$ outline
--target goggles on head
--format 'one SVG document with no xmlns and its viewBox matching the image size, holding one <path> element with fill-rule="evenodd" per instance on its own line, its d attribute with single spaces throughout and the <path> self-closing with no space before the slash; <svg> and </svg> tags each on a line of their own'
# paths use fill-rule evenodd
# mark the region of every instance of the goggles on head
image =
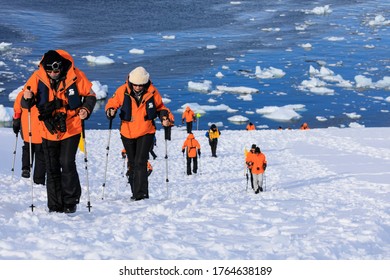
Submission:
<svg viewBox="0 0 390 280">
<path fill-rule="evenodd" d="M 61 63 L 62 65 L 61 61 L 58 62 L 56 61 L 50 64 L 46 64 L 46 67 L 44 67 L 48 70 L 52 70 L 56 71 L 57 69 L 57 71 L 61 70 Z"/>
</svg>

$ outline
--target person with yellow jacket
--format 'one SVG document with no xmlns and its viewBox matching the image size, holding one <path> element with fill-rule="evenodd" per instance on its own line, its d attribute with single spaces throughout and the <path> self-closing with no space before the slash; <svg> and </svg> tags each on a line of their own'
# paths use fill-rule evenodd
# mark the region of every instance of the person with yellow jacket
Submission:
<svg viewBox="0 0 390 280">
<path fill-rule="evenodd" d="M 30 116 L 27 108 L 22 108 L 21 103 L 24 91 L 21 91 L 17 96 L 14 102 L 13 130 L 16 135 L 21 131 L 21 136 L 23 140 L 24 144 L 22 148 L 22 177 L 26 178 L 30 178 L 30 172 L 33 172 L 33 183 L 45 185 L 46 170 L 45 165 L 45 160 L 42 145 L 42 140 L 39 129 L 38 110 L 36 106 L 33 106 L 30 111 Z M 30 165 L 30 131 L 31 133 L 31 159 L 32 161 Z M 35 159 L 34 171 L 30 170 L 30 166 L 34 163 Z M 29 128 L 29 122 L 31 127 Z"/>
<path fill-rule="evenodd" d="M 252 179 L 256 194 L 263 191 L 263 175 L 266 169 L 267 165 L 267 163 L 266 156 L 261 152 L 259 147 L 255 147 L 255 153 L 251 158 L 251 163 L 252 169 L 251 167 L 251 172 L 253 176 L 253 179 Z"/>
<path fill-rule="evenodd" d="M 49 212 L 56 212 L 75 213 L 80 200 L 81 194 L 81 186 L 75 160 L 77 150 L 83 127 L 82 122 L 90 117 L 96 102 L 96 96 L 92 89 L 92 84 L 81 70 L 75 67 L 73 59 L 69 53 L 63 50 L 50 50 L 43 55 L 38 68 L 27 81 L 23 89 L 24 95 L 21 102 L 23 108 L 32 108 L 34 104 L 38 110 L 39 127 L 45 159 L 47 175 L 46 186 Z"/>
<path fill-rule="evenodd" d="M 206 138 L 207 136 L 209 140 L 209 144 L 211 148 L 212 157 L 217 157 L 216 152 L 218 143 L 218 139 L 221 133 L 220 132 L 215 124 L 213 124 L 209 127 L 211 128 L 206 132 Z"/>
<path fill-rule="evenodd" d="M 195 114 L 192 109 L 188 106 L 186 106 L 186 108 L 182 115 L 182 123 L 183 125 L 185 120 L 186 124 L 187 133 L 191 133 L 192 132 L 193 122 L 196 122 L 196 119 Z"/>
<path fill-rule="evenodd" d="M 201 148 L 199 143 L 195 138 L 193 134 L 194 133 L 189 133 L 186 139 L 183 144 L 182 149 L 183 157 L 186 150 L 186 157 L 187 161 L 186 163 L 187 171 L 187 175 L 192 175 L 191 170 L 191 161 L 193 161 L 193 165 L 192 172 L 196 174 L 198 169 L 198 162 L 197 158 L 198 154 L 200 158 L 201 153 Z"/>
<path fill-rule="evenodd" d="M 159 117 L 163 126 L 166 127 L 170 125 L 168 117 L 168 111 L 157 88 L 151 82 L 149 73 L 142 67 L 137 67 L 130 72 L 124 84 L 119 87 L 108 101 L 105 107 L 107 119 L 112 120 L 120 107 L 119 116 L 121 120 L 120 131 L 121 139 L 127 155 L 130 170 L 129 181 L 132 191 L 132 200 L 140 200 L 148 198 L 148 187 L 147 164 L 150 150 L 154 142 L 154 138 L 156 130 L 155 119 Z"/>
</svg>

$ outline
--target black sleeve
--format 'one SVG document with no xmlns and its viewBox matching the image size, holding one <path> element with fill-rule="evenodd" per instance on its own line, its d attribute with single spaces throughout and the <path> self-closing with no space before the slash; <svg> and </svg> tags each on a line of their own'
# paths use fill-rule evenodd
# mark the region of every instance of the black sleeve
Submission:
<svg viewBox="0 0 390 280">
<path fill-rule="evenodd" d="M 96 102 L 97 101 L 96 96 L 91 95 L 89 96 L 85 96 L 83 99 L 82 105 L 81 108 L 83 107 L 86 108 L 89 113 L 86 119 L 88 119 L 90 116 L 95 106 Z"/>
</svg>

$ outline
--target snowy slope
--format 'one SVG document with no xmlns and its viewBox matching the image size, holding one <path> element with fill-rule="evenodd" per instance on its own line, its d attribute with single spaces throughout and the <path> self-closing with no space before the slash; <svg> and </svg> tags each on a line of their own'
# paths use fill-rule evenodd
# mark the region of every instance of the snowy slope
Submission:
<svg viewBox="0 0 390 280">
<path fill-rule="evenodd" d="M 106 185 L 102 199 L 108 130 L 86 130 L 91 213 L 87 208 L 88 197 L 83 153 L 78 153 L 77 162 L 84 193 L 75 217 L 46 212 L 46 191 L 43 185 L 33 186 L 34 193 L 32 197 L 30 180 L 20 178 L 21 141 L 18 144 L 14 177 L 11 172 L 15 135 L 10 128 L 0 128 L 1 145 L 0 180 L 0 259 L 52 259 L 57 260 L 70 259 L 197 260 L 213 259 L 226 260 L 252 259 L 289 260 L 381 260 L 390 258 L 390 128 L 345 128 L 313 129 L 308 131 L 292 130 L 222 131 L 217 152 L 219 158 L 212 158 L 204 131 L 194 131 L 194 135 L 200 142 L 202 150 L 199 175 L 185 176 L 185 162 L 180 149 L 187 135 L 182 129 L 174 129 L 172 141 L 168 141 L 168 184 L 166 178 L 165 144 L 162 131 L 157 131 L 157 160 L 151 160 L 154 170 L 150 178 L 150 200 L 130 202 L 130 189 L 123 174 L 123 161 L 120 155 L 122 146 L 117 129 L 112 130 L 108 160 Z M 244 150 L 256 143 L 267 156 L 266 192 L 255 195 L 247 185 L 244 164 Z M 32 203 L 36 206 L 33 213 L 29 207 Z"/>
</svg>

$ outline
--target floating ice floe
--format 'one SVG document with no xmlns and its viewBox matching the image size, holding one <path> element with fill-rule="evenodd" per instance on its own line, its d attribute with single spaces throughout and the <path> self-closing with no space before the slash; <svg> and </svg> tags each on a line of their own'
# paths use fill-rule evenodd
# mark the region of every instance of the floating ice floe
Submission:
<svg viewBox="0 0 390 280">
<path fill-rule="evenodd" d="M 326 40 L 331 41 L 342 41 L 346 39 L 343 37 L 329 36 L 331 37 L 325 37 Z"/>
<path fill-rule="evenodd" d="M 303 11 L 307 14 L 324 15 L 329 14 L 333 12 L 329 5 L 327 5 L 320 7 L 316 7 L 311 10 L 305 10 Z"/>
<path fill-rule="evenodd" d="M 348 80 L 344 80 L 342 76 L 334 73 L 333 71 L 328 68 L 321 66 L 320 70 L 316 69 L 310 65 L 309 70 L 310 79 L 302 81 L 298 88 L 299 89 L 305 91 L 309 91 L 316 94 L 327 95 L 334 95 L 334 90 L 327 87 L 331 84 L 327 84 L 332 83 L 331 85 L 345 88 L 352 88 L 353 84 Z"/>
<path fill-rule="evenodd" d="M 377 15 L 374 20 L 370 20 L 368 23 L 369 26 L 383 26 L 390 25 L 390 20 L 386 20 L 384 16 L 382 15 Z"/>
<path fill-rule="evenodd" d="M 106 56 L 94 56 L 89 55 L 85 56 L 82 56 L 82 58 L 85 58 L 88 62 L 88 63 L 96 65 L 104 65 L 113 64 L 115 63 L 113 59 L 109 58 Z"/>
<path fill-rule="evenodd" d="M 342 113 L 344 114 L 348 117 L 352 119 L 357 119 L 361 118 L 361 115 L 358 114 L 354 112 L 350 113 Z"/>
<path fill-rule="evenodd" d="M 206 49 L 215 49 L 218 47 L 215 45 L 208 45 L 207 44 Z"/>
<path fill-rule="evenodd" d="M 235 123 L 245 123 L 250 120 L 247 117 L 239 115 L 235 115 L 235 116 L 230 117 L 229 116 L 228 121 Z"/>
<path fill-rule="evenodd" d="M 12 113 L 13 108 L 7 108 L 3 106 L 5 105 L 0 104 L 0 121 L 3 122 L 7 122 L 12 120 L 13 112 Z"/>
<path fill-rule="evenodd" d="M 12 44 L 12 43 L 1 42 L 0 45 L 0 51 L 5 51 L 11 48 Z"/>
<path fill-rule="evenodd" d="M 204 80 L 203 82 L 197 82 L 189 81 L 188 84 L 188 90 L 192 91 L 201 92 L 207 93 L 207 92 L 211 91 L 212 87 L 212 82 L 208 80 Z"/>
<path fill-rule="evenodd" d="M 312 45 L 309 43 L 304 43 L 306 44 L 302 44 L 298 45 L 300 46 L 306 50 L 311 50 L 312 49 Z"/>
<path fill-rule="evenodd" d="M 219 86 L 216 87 L 216 89 L 221 91 L 231 93 L 245 94 L 249 94 L 258 93 L 259 91 L 258 89 L 254 88 L 247 87 L 241 86 L 237 87 Z"/>
<path fill-rule="evenodd" d="M 165 35 L 161 37 L 164 39 L 169 40 L 174 40 L 175 39 L 175 35 Z"/>
<path fill-rule="evenodd" d="M 23 89 L 24 85 L 21 86 L 11 92 L 8 97 L 10 101 L 14 101 L 19 93 Z"/>
<path fill-rule="evenodd" d="M 219 72 L 215 75 L 217 78 L 221 78 L 225 76 L 220 72 Z"/>
<path fill-rule="evenodd" d="M 129 50 L 130 55 L 131 54 L 135 54 L 140 55 L 144 54 L 144 50 L 140 49 L 132 48 L 134 49 Z"/>
<path fill-rule="evenodd" d="M 390 76 L 386 76 L 382 79 L 377 81 L 378 82 L 373 82 L 371 78 L 366 77 L 362 75 L 358 75 L 354 78 L 356 82 L 356 87 L 360 89 L 368 88 L 372 88 L 381 89 L 390 90 Z"/>
<path fill-rule="evenodd" d="M 233 109 L 228 106 L 223 104 L 215 105 L 216 106 L 208 105 L 201 105 L 197 103 L 186 103 L 180 106 L 182 107 L 176 111 L 181 113 L 184 112 L 186 107 L 189 106 L 196 114 L 198 113 L 203 115 L 204 114 L 209 111 L 225 111 L 231 113 L 237 112 L 237 110 Z"/>
<path fill-rule="evenodd" d="M 107 85 L 103 85 L 98 81 L 92 81 L 92 88 L 96 95 L 97 100 L 101 100 L 106 98 L 107 97 L 108 87 Z"/>
<path fill-rule="evenodd" d="M 256 78 L 267 79 L 282 78 L 286 74 L 283 70 L 279 69 L 273 67 L 265 68 L 262 70 L 260 66 L 256 66 L 255 74 Z"/>
<path fill-rule="evenodd" d="M 276 106 L 266 106 L 260 109 L 256 109 L 256 113 L 261 114 L 265 117 L 271 119 L 279 121 L 288 121 L 297 120 L 301 118 L 301 115 L 296 112 L 298 110 L 303 110 L 305 107 L 305 105 L 299 104 L 295 104 L 291 105 L 288 105 L 280 107 Z"/>
</svg>

